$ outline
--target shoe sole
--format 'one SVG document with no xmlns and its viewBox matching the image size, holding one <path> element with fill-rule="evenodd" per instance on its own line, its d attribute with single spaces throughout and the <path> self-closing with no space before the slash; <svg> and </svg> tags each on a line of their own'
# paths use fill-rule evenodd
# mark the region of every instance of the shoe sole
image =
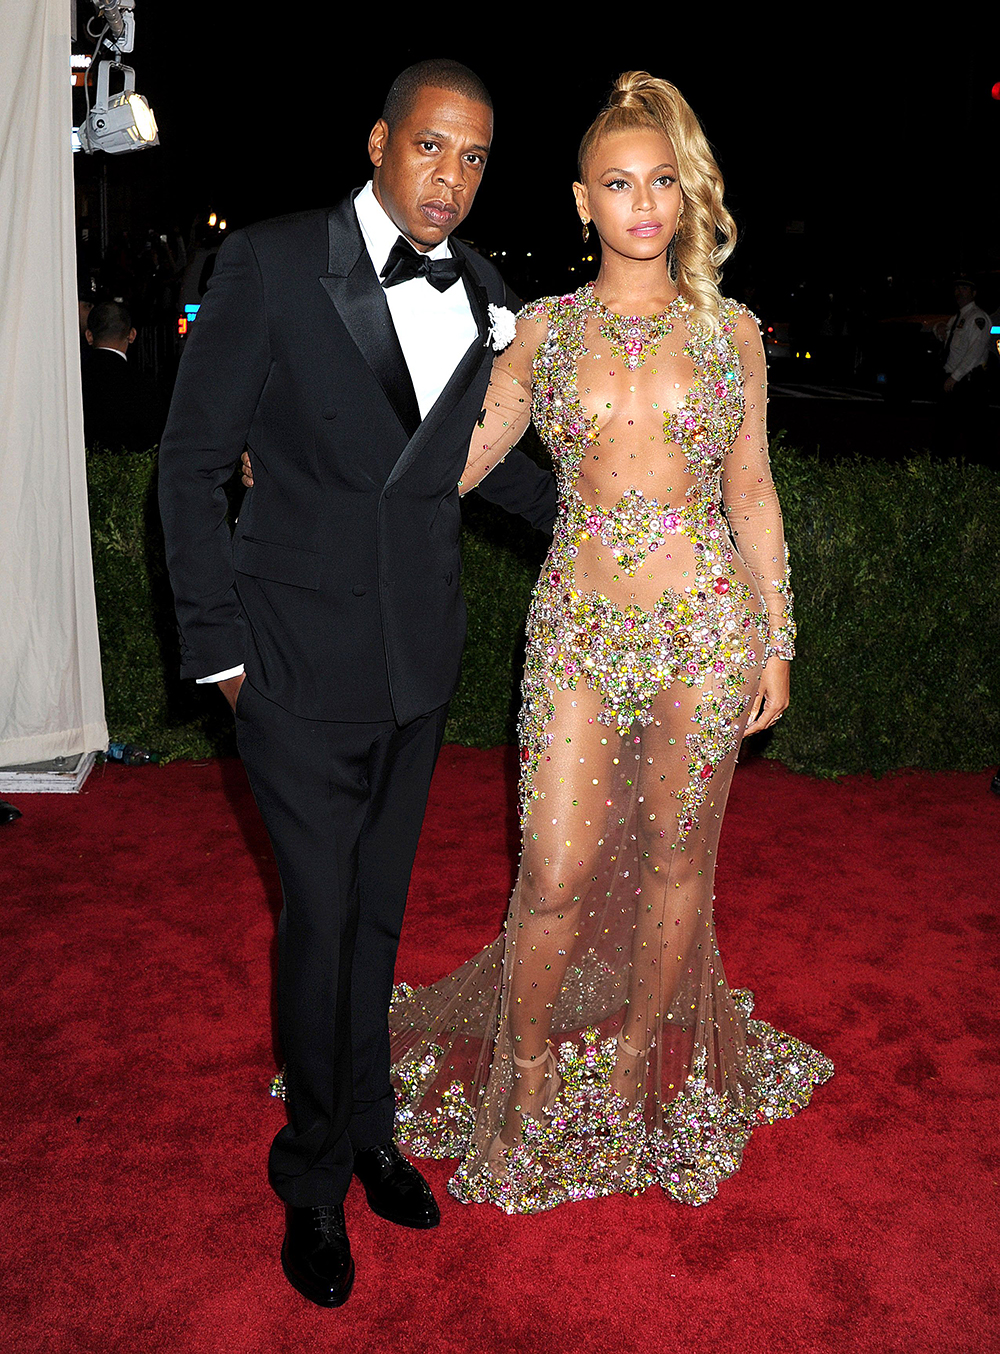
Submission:
<svg viewBox="0 0 1000 1354">
<path fill-rule="evenodd" d="M 425 1221 L 418 1221 L 397 1216 L 376 1207 L 366 1189 L 366 1196 L 371 1211 L 383 1219 L 396 1225 L 418 1230 L 429 1230 L 438 1226 L 440 1222 L 440 1213 L 436 1219 Z"/>
<path fill-rule="evenodd" d="M 352 1257 L 347 1283 L 345 1290 L 342 1294 L 332 1298 L 328 1296 L 319 1296 L 317 1291 L 301 1280 L 287 1265 L 284 1245 L 281 1252 L 281 1264 L 283 1272 L 289 1284 L 304 1297 L 316 1305 L 326 1308 L 336 1308 L 345 1303 L 351 1294 L 355 1277 L 355 1265 Z"/>
</svg>

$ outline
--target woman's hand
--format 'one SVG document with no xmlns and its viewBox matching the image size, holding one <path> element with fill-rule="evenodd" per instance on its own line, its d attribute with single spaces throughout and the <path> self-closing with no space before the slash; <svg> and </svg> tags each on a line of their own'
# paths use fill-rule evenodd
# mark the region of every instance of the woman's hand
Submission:
<svg viewBox="0 0 1000 1354">
<path fill-rule="evenodd" d="M 248 489 L 253 487 L 254 482 L 250 457 L 248 451 L 244 450 L 241 457 L 241 476 L 244 487 Z"/>
<path fill-rule="evenodd" d="M 744 731 L 744 737 L 760 732 L 772 726 L 780 717 L 789 704 L 790 664 L 787 660 L 772 656 L 765 664 L 758 693 L 753 705 L 750 719 Z"/>
</svg>

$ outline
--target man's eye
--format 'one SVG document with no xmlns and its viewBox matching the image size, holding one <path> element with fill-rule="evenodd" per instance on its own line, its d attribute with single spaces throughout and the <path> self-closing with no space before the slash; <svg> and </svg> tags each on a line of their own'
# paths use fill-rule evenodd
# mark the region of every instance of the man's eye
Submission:
<svg viewBox="0 0 1000 1354">
<path fill-rule="evenodd" d="M 420 143 L 422 149 L 429 151 L 435 150 L 437 148 L 437 144 L 429 141 L 425 141 Z"/>
<path fill-rule="evenodd" d="M 483 157 L 474 153 L 470 153 L 465 157 L 469 162 L 478 166 L 483 164 Z"/>
</svg>

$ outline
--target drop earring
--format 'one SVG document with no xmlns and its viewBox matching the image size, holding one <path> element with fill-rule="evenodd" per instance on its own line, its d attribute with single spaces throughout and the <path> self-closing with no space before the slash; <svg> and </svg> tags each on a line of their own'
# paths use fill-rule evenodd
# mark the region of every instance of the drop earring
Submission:
<svg viewBox="0 0 1000 1354">
<path fill-rule="evenodd" d="M 585 244 L 589 241 L 589 220 L 584 220 L 582 223 L 582 237 Z"/>
</svg>

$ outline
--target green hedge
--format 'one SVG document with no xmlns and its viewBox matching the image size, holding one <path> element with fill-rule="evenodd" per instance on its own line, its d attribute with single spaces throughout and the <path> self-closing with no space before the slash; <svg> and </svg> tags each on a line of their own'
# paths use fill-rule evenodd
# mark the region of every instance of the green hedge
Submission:
<svg viewBox="0 0 1000 1354">
<path fill-rule="evenodd" d="M 825 776 L 864 770 L 880 774 L 899 766 L 978 770 L 1000 755 L 1000 584 L 1000 478 L 992 468 L 917 457 L 898 464 L 865 459 L 821 461 L 785 446 L 779 434 L 771 456 L 786 519 L 800 632 L 791 708 L 767 742 L 766 752 L 797 770 Z M 231 717 L 217 693 L 177 679 L 177 640 L 153 495 L 155 456 L 143 454 L 89 457 L 91 519 L 108 722 L 112 737 L 140 743 L 171 757 L 206 757 L 233 750 Z M 542 555 L 540 538 L 525 525 L 471 498 L 465 505 L 463 582 L 469 605 L 469 632 L 460 687 L 453 701 L 447 738 L 485 747 L 513 740 L 526 607 Z"/>
<path fill-rule="evenodd" d="M 179 644 L 163 550 L 163 541 L 155 496 L 156 458 L 154 453 L 96 453 L 88 454 L 89 505 L 107 723 L 111 739 L 133 743 L 161 753 L 165 760 L 182 757 L 203 758 L 236 751 L 231 717 L 217 690 L 179 680 Z"/>
<path fill-rule="evenodd" d="M 792 768 L 821 775 L 868 770 L 878 774 L 900 767 L 977 770 L 1000 757 L 1000 476 L 994 468 L 920 456 L 894 463 L 861 458 L 824 461 L 794 453 L 779 441 L 773 460 L 790 549 L 799 633 L 790 706 L 766 751 Z"/>
</svg>

